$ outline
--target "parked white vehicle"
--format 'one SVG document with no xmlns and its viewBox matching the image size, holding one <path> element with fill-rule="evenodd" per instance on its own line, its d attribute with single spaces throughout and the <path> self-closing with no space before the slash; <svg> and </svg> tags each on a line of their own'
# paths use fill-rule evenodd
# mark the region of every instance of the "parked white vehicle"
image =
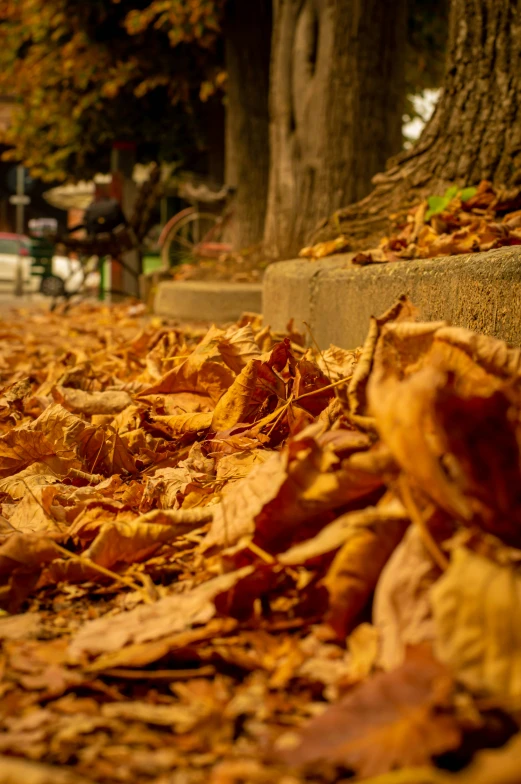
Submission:
<svg viewBox="0 0 521 784">
<path fill-rule="evenodd" d="M 31 278 L 31 260 L 29 256 L 29 243 L 28 239 L 20 235 L 8 233 L 0 233 L 0 287 L 2 291 L 7 291 L 11 292 L 15 286 L 17 278 L 18 265 L 21 264 L 22 278 L 25 291 L 37 291 L 41 281 L 37 278 Z"/>
<path fill-rule="evenodd" d="M 48 296 L 59 296 L 65 294 L 73 294 L 83 287 L 95 289 L 99 283 L 99 273 L 91 272 L 86 275 L 82 264 L 79 260 L 57 255 L 53 256 L 51 268 L 43 276 L 44 266 L 31 256 L 31 241 L 27 236 L 10 233 L 0 233 L 0 291 L 12 293 L 17 285 L 18 277 L 21 271 L 23 291 L 27 293 L 34 293 L 39 292 Z"/>
</svg>

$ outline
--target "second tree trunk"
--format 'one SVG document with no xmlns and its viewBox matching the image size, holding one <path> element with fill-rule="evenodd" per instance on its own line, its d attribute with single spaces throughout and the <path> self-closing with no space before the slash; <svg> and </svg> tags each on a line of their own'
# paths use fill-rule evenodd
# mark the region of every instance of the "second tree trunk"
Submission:
<svg viewBox="0 0 521 784">
<path fill-rule="evenodd" d="M 388 157 L 400 150 L 404 92 L 404 49 L 406 29 L 406 0 L 289 0 L 274 0 L 274 10 L 270 88 L 270 145 L 271 155 L 268 206 L 264 238 L 268 253 L 275 257 L 289 257 L 297 252 L 318 222 L 339 208 L 366 195 L 370 188 L 371 177 L 383 168 Z"/>
<path fill-rule="evenodd" d="M 271 35 L 271 0 L 229 0 L 225 17 L 226 62 L 228 77 L 226 116 L 226 181 L 228 185 L 236 186 L 235 211 L 230 238 L 234 247 L 241 250 L 262 241 L 267 199 L 269 168 L 268 90 Z"/>
</svg>

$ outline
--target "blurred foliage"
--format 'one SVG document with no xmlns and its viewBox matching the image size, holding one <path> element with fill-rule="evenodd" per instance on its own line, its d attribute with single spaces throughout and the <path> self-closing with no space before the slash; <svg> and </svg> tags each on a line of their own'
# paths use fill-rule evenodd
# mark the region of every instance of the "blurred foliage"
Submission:
<svg viewBox="0 0 521 784">
<path fill-rule="evenodd" d="M 223 100 L 216 92 L 224 83 L 222 43 L 219 38 L 220 14 L 224 0 L 124 0 L 3 0 L 0 4 L 0 92 L 16 97 L 18 102 L 12 126 L 1 141 L 11 146 L 8 157 L 24 161 L 34 175 L 46 179 L 66 179 L 72 172 L 78 179 L 108 168 L 110 150 L 112 141 L 134 141 L 155 158 L 180 159 L 198 158 L 205 146 L 205 123 L 208 109 L 201 101 Z"/>
<path fill-rule="evenodd" d="M 226 0 L 22 0 L 0 0 L 0 92 L 18 99 L 13 125 L 0 141 L 10 147 L 7 157 L 25 162 L 35 176 L 49 180 L 87 177 L 109 168 L 110 147 L 114 141 L 134 141 L 139 147 L 141 160 L 154 159 L 180 160 L 190 168 L 202 157 L 214 124 L 210 117 L 212 102 L 221 103 L 226 79 L 221 25 Z M 427 87 L 439 86 L 443 74 L 449 0 L 410 0 L 407 51 L 407 94 L 415 94 Z M 406 110 L 411 118 L 415 112 L 409 101 Z"/>
<path fill-rule="evenodd" d="M 406 92 L 407 96 L 405 109 L 407 121 L 419 115 L 410 96 L 415 96 L 430 88 L 437 88 L 442 84 L 445 68 L 450 0 L 409 0 L 408 23 L 406 55 Z"/>
</svg>

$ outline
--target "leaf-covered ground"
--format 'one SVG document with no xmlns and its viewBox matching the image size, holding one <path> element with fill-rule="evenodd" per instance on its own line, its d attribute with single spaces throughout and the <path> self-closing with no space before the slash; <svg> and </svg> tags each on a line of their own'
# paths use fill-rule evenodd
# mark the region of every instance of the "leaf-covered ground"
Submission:
<svg viewBox="0 0 521 784">
<path fill-rule="evenodd" d="M 405 299 L 371 325 L 362 350 L 305 350 L 299 335 L 275 336 L 252 315 L 231 328 L 197 332 L 144 317 L 141 306 L 81 306 L 68 313 L 23 312 L 0 321 L 0 783 L 5 784 L 118 784 L 245 784 L 364 781 L 374 784 L 513 784 L 520 781 L 521 733 L 521 352 L 493 339 L 439 323 L 415 324 L 413 307 Z"/>
</svg>

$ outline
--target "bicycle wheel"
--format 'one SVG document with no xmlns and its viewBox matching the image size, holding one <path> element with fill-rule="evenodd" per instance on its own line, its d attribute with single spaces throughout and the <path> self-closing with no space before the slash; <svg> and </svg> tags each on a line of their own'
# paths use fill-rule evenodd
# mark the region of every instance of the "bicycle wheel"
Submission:
<svg viewBox="0 0 521 784">
<path fill-rule="evenodd" d="M 197 248 L 218 222 L 218 216 L 211 213 L 197 212 L 186 216 L 173 225 L 171 230 L 165 239 L 161 253 L 162 262 L 164 267 L 170 267 L 182 263 L 195 263 L 198 258 Z"/>
</svg>

